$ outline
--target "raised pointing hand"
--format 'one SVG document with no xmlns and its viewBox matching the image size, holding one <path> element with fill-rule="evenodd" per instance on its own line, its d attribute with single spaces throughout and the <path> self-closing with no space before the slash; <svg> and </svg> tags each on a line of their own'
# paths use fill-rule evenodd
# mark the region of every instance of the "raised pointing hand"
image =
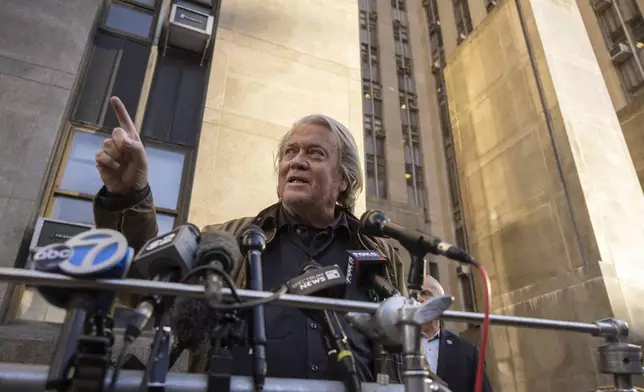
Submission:
<svg viewBox="0 0 644 392">
<path fill-rule="evenodd" d="M 121 100 L 117 97 L 110 97 L 110 103 L 114 110 L 120 126 L 112 130 L 112 137 L 104 140 L 102 148 L 96 154 L 96 163 L 101 179 L 109 192 L 125 195 L 130 194 L 144 188 L 148 182 L 148 160 L 143 145 L 133 122 Z"/>
</svg>

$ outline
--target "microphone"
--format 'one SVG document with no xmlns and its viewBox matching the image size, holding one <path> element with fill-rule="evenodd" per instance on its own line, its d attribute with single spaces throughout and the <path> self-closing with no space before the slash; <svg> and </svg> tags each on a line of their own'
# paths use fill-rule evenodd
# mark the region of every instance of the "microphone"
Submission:
<svg viewBox="0 0 644 392">
<path fill-rule="evenodd" d="M 334 354 L 336 362 L 342 365 L 347 373 L 347 388 L 349 392 L 357 392 L 362 390 L 356 368 L 355 359 L 349 347 L 346 334 L 335 312 L 324 310 L 303 310 L 306 315 L 324 327 L 323 341 L 328 349 L 328 355 Z M 338 294 L 337 287 L 345 287 L 346 279 L 339 266 L 335 265 L 323 267 L 316 263 L 312 262 L 303 266 L 301 274 L 287 282 L 289 293 L 300 295 L 333 296 L 328 294 Z"/>
<path fill-rule="evenodd" d="M 172 350 L 170 358 L 170 367 L 180 356 L 184 350 L 196 351 L 202 343 L 206 342 L 210 336 L 210 331 L 220 317 L 220 312 L 209 305 L 207 300 L 200 300 L 180 297 L 176 300 L 170 316 L 170 323 L 176 342 Z M 201 234 L 201 240 L 197 249 L 195 267 L 210 265 L 227 273 L 233 269 L 235 262 L 241 259 L 241 254 L 235 237 L 225 232 L 207 232 Z M 205 281 L 205 291 L 207 296 L 214 297 L 213 301 L 219 301 L 220 295 L 219 291 L 222 285 L 220 276 L 208 271 Z M 194 284 L 202 278 L 195 277 L 188 282 Z M 200 363 L 195 366 L 204 365 Z"/>
<path fill-rule="evenodd" d="M 242 258 L 238 243 L 236 239 L 232 234 L 225 232 L 214 231 L 203 233 L 197 252 L 197 266 L 209 265 L 222 271 L 227 274 L 231 272 L 236 262 Z M 221 297 L 220 290 L 223 285 L 221 276 L 212 272 L 206 272 L 205 289 L 206 298 L 210 298 L 217 303 L 221 302 Z"/>
<path fill-rule="evenodd" d="M 307 263 L 302 267 L 301 274 L 290 280 L 286 283 L 288 289 L 288 293 L 298 295 L 311 295 L 329 297 L 342 297 L 344 293 L 344 287 L 346 283 L 344 275 L 342 271 L 338 265 L 322 267 L 315 263 Z"/>
<path fill-rule="evenodd" d="M 346 280 L 347 285 L 351 285 L 354 279 L 354 275 L 359 286 L 373 287 L 382 294 L 387 297 L 397 295 L 401 295 L 399 291 L 383 277 L 386 272 L 386 258 L 378 252 L 369 250 L 349 250 Z"/>
<path fill-rule="evenodd" d="M 381 303 L 375 314 L 371 314 L 350 312 L 346 316 L 352 326 L 356 328 L 359 332 L 371 339 L 380 342 L 384 347 L 391 348 L 397 348 L 403 344 L 403 337 L 399 328 L 403 315 L 401 311 L 402 308 L 410 309 L 413 313 L 411 318 L 414 324 L 422 325 L 434 320 L 450 307 L 453 301 L 453 297 L 446 295 L 432 297 L 422 304 L 413 299 L 402 296 L 392 296 Z"/>
<path fill-rule="evenodd" d="M 413 230 L 408 229 L 391 221 L 383 212 L 375 210 L 364 212 L 360 220 L 363 232 L 368 235 L 379 237 L 390 237 L 398 241 L 411 253 L 421 255 L 428 253 L 445 256 L 450 259 L 464 263 L 471 264 L 471 256 L 465 251 L 436 237 Z"/>
<path fill-rule="evenodd" d="M 163 282 L 177 281 L 193 267 L 200 234 L 198 228 L 190 223 L 180 226 L 169 232 L 151 239 L 145 243 L 134 260 L 134 264 L 143 277 L 151 280 Z M 159 295 L 154 294 L 145 297 L 136 308 L 133 315 L 125 329 L 124 340 L 125 344 L 131 344 L 140 334 L 154 314 L 162 299 Z"/>
<path fill-rule="evenodd" d="M 249 225 L 242 233 L 240 237 L 240 249 L 247 255 L 250 279 L 249 280 L 249 290 L 263 291 L 263 287 L 261 257 L 261 253 L 265 250 L 266 244 L 266 240 L 265 235 L 262 229 L 254 225 Z M 255 385 L 255 391 L 263 391 L 267 371 L 265 347 L 266 343 L 265 321 L 263 304 L 253 307 L 252 320 L 249 330 L 253 347 L 252 351 L 253 355 L 253 373 Z"/>
<path fill-rule="evenodd" d="M 441 255 L 453 260 L 469 264 L 473 264 L 473 258 L 464 250 L 445 242 L 438 238 L 415 230 L 411 230 L 392 222 L 382 211 L 372 210 L 364 213 L 361 218 L 361 226 L 364 233 L 372 236 L 385 238 L 390 237 L 400 242 L 402 246 L 406 248 L 412 257 L 412 261 L 408 276 L 408 284 L 410 289 L 417 290 L 421 290 L 423 281 L 425 265 L 423 258 L 425 254 L 430 253 L 437 255 Z"/>
<path fill-rule="evenodd" d="M 119 279 L 125 277 L 130 268 L 134 251 L 129 247 L 125 238 L 121 233 L 108 229 L 93 229 L 74 236 L 64 243 L 52 244 L 36 249 L 32 257 L 33 269 L 44 272 L 64 274 L 71 277 L 85 279 Z M 115 292 L 103 291 L 98 294 L 92 290 L 80 290 L 66 291 L 56 288 L 39 286 L 36 290 L 51 304 L 62 309 L 81 308 L 90 311 L 105 313 L 110 312 L 115 296 Z"/>
<path fill-rule="evenodd" d="M 126 276 L 130 268 L 134 252 L 128 245 L 124 236 L 117 231 L 106 229 L 93 229 L 74 236 L 64 243 L 53 244 L 37 249 L 32 257 L 33 269 L 44 272 L 57 273 L 80 279 L 120 279 Z M 51 305 L 68 310 L 50 366 L 47 383 L 51 388 L 67 380 L 73 357 L 85 328 L 86 316 L 89 311 L 97 316 L 96 334 L 103 338 L 105 334 L 110 335 L 111 322 L 104 320 L 111 310 L 115 299 L 115 293 L 107 291 L 79 290 L 61 290 L 56 288 L 38 287 L 39 292 Z M 90 364 L 84 363 L 80 354 L 75 367 L 89 366 L 101 366 L 100 361 Z M 80 370 L 74 373 L 81 379 L 88 369 Z M 109 344 L 110 338 L 100 341 L 105 345 Z M 101 370 L 105 376 L 106 366 Z M 109 350 L 108 346 L 103 348 Z"/>
</svg>

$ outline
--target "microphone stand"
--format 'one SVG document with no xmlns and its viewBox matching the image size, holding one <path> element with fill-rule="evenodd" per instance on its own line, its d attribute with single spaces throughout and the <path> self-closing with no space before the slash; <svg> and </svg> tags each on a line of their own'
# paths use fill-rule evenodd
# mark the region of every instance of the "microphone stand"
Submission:
<svg viewBox="0 0 644 392">
<path fill-rule="evenodd" d="M 68 373 L 71 365 L 73 364 L 74 357 L 80 337 L 83 333 L 87 312 L 80 308 L 72 308 L 67 311 L 57 342 L 56 348 L 53 354 L 45 386 L 45 390 L 65 391 L 69 385 Z"/>
<path fill-rule="evenodd" d="M 104 381 L 111 363 L 112 351 L 112 346 L 114 341 L 112 332 L 113 324 L 113 318 L 108 314 L 104 314 L 101 312 L 92 312 L 85 319 L 84 331 L 83 335 L 79 337 L 74 363 L 75 361 L 74 369 L 68 391 L 73 392 L 102 392 L 104 389 Z"/>
<path fill-rule="evenodd" d="M 252 343 L 253 363 L 253 376 L 255 391 L 259 392 L 263 390 L 267 372 L 266 355 L 265 349 L 266 343 L 264 309 L 262 304 L 252 308 L 252 320 L 249 326 L 249 336 Z M 265 250 L 266 244 L 266 240 L 263 232 L 258 228 L 251 227 L 243 233 L 240 244 L 243 252 L 247 254 L 250 280 L 249 285 L 249 290 L 263 291 L 261 253 Z"/>
<path fill-rule="evenodd" d="M 139 388 L 139 392 L 143 392 L 146 388 L 148 392 L 165 392 L 166 383 L 166 379 L 170 366 L 170 353 L 171 329 L 168 325 L 167 314 L 167 310 L 173 306 L 174 301 L 174 297 L 162 297 L 161 301 L 154 307 L 154 320 L 155 334 L 152 342 L 147 364 Z"/>
</svg>

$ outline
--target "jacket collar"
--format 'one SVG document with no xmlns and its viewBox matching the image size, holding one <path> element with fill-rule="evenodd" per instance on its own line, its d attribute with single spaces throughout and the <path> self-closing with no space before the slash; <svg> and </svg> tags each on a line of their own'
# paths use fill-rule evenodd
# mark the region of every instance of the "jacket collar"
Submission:
<svg viewBox="0 0 644 392">
<path fill-rule="evenodd" d="M 271 242 L 274 238 L 278 229 L 279 212 L 281 206 L 281 202 L 278 202 L 261 211 L 253 220 L 253 224 L 258 226 L 263 230 L 266 235 L 266 241 L 267 243 Z M 346 223 L 351 233 L 359 233 L 360 223 L 358 218 L 353 215 L 350 211 L 341 207 L 337 206 L 336 211 L 338 210 L 344 212 Z"/>
</svg>

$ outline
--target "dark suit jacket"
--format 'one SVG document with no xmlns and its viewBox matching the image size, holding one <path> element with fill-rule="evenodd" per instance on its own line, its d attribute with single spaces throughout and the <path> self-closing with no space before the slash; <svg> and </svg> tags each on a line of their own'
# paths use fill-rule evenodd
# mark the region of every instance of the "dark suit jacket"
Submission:
<svg viewBox="0 0 644 392">
<path fill-rule="evenodd" d="M 449 389 L 453 392 L 474 392 L 476 376 L 476 368 L 478 361 L 479 350 L 475 345 L 466 340 L 462 339 L 445 329 L 441 329 L 438 360 L 437 371 L 437 375 L 448 384 Z M 483 385 L 483 392 L 492 392 L 490 384 L 486 373 Z"/>
</svg>

